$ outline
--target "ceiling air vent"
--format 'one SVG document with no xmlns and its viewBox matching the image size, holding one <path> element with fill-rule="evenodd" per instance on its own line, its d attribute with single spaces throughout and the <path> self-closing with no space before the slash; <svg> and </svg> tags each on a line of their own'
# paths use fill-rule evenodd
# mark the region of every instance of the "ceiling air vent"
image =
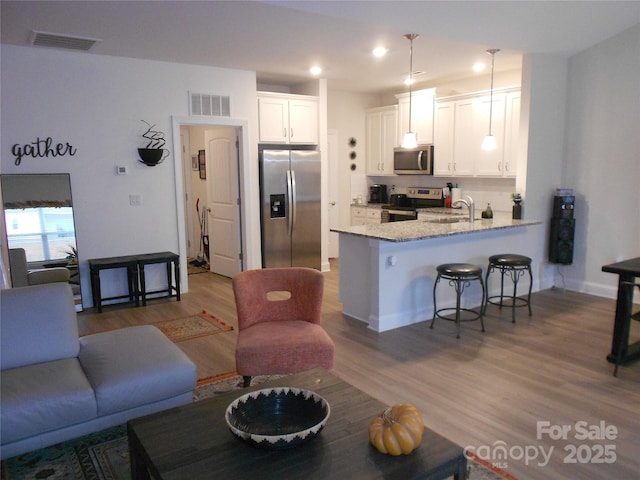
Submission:
<svg viewBox="0 0 640 480">
<path fill-rule="evenodd" d="M 190 115 L 219 116 L 230 117 L 230 97 L 210 94 L 190 93 Z"/>
<path fill-rule="evenodd" d="M 49 47 L 74 50 L 79 51 L 89 51 L 96 43 L 102 41 L 99 39 L 62 34 L 50 33 L 37 31 L 33 31 L 30 39 L 31 45 L 38 46 Z"/>
</svg>

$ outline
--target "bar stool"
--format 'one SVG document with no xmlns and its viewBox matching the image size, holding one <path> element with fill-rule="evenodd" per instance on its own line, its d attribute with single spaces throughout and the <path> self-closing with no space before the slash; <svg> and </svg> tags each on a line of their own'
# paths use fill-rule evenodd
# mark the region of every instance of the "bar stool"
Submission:
<svg viewBox="0 0 640 480">
<path fill-rule="evenodd" d="M 485 295 L 485 285 L 482 276 L 482 268 L 478 266 L 466 263 L 451 263 L 439 265 L 437 269 L 438 274 L 434 284 L 433 295 L 434 315 L 431 322 L 430 328 L 433 328 L 436 317 L 451 321 L 455 321 L 457 328 L 456 338 L 460 338 L 461 324 L 462 321 L 474 321 L 479 319 L 482 327 L 482 332 L 485 331 L 483 320 L 483 306 Z M 449 280 L 449 284 L 455 288 L 456 292 L 456 307 L 437 309 L 436 300 L 436 288 L 441 279 Z M 482 300 L 479 311 L 467 308 L 461 308 L 461 297 L 465 288 L 469 286 L 471 281 L 479 281 L 482 288 Z M 451 312 L 455 310 L 455 318 L 448 318 L 444 312 Z M 462 318 L 461 312 L 468 312 L 473 315 L 469 318 Z"/>
<path fill-rule="evenodd" d="M 531 265 L 532 259 L 526 256 L 517 254 L 497 254 L 489 257 L 489 262 L 486 274 L 485 282 L 488 293 L 489 287 L 488 288 L 489 275 L 496 269 L 500 270 L 501 276 L 501 282 L 500 295 L 487 296 L 484 309 L 485 313 L 488 304 L 498 305 L 501 310 L 506 298 L 510 298 L 511 302 L 509 306 L 512 308 L 512 323 L 515 323 L 515 312 L 516 308 L 528 306 L 529 316 L 532 316 L 531 304 L 532 278 Z M 519 279 L 525 274 L 526 271 L 529 275 L 529 290 L 526 298 L 517 296 L 517 287 Z M 505 273 L 509 275 L 513 283 L 513 295 L 509 297 L 505 297 L 504 292 L 504 281 Z"/>
</svg>

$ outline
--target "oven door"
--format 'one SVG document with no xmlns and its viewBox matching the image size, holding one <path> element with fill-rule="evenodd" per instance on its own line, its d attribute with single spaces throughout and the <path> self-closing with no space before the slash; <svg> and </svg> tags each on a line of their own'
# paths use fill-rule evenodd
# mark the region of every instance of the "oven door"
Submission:
<svg viewBox="0 0 640 480">
<path fill-rule="evenodd" d="M 381 223 L 386 223 L 402 221 L 417 220 L 417 210 L 411 210 L 389 209 L 385 208 L 382 210 Z"/>
</svg>

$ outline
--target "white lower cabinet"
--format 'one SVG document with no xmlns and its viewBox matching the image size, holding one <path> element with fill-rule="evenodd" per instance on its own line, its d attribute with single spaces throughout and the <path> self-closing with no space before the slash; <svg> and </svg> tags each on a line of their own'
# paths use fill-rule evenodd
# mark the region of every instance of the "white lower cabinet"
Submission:
<svg viewBox="0 0 640 480">
<path fill-rule="evenodd" d="M 381 216 L 382 212 L 381 208 L 377 207 L 357 206 L 351 206 L 351 225 L 354 226 L 360 225 L 381 223 Z"/>
</svg>

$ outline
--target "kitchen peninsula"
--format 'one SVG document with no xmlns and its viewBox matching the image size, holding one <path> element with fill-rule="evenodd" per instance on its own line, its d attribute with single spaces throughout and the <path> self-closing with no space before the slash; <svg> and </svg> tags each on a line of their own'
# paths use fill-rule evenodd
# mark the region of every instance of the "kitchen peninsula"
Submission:
<svg viewBox="0 0 640 480">
<path fill-rule="evenodd" d="M 462 215 L 442 214 L 419 215 L 418 220 L 391 223 L 371 224 L 332 229 L 339 234 L 340 262 L 339 292 L 344 314 L 367 323 L 369 328 L 380 332 L 431 319 L 433 312 L 433 286 L 438 264 L 454 262 L 466 262 L 481 265 L 485 274 L 489 256 L 498 253 L 519 253 L 530 256 L 539 250 L 539 245 L 534 245 L 536 235 L 532 235 L 531 229 L 542 228 L 539 220 L 511 220 L 511 213 L 495 212 L 493 219 L 478 219 L 471 223 Z M 464 292 L 463 301 L 468 306 L 480 305 L 482 298 L 481 287 L 472 285 Z M 455 306 L 454 288 L 438 289 L 438 305 Z M 534 284 L 538 280 L 534 273 Z"/>
</svg>

